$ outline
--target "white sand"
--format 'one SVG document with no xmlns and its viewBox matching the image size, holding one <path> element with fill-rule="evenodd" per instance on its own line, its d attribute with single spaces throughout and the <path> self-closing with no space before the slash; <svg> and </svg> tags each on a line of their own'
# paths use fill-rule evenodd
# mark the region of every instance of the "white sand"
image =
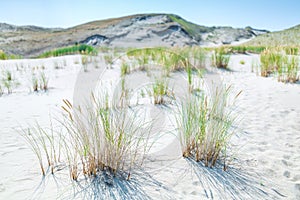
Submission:
<svg viewBox="0 0 300 200">
<path fill-rule="evenodd" d="M 217 70 L 226 84 L 232 84 L 235 91 L 243 91 L 237 102 L 237 107 L 235 111 L 240 117 L 240 123 L 238 127 L 238 135 L 233 138 L 234 147 L 234 159 L 225 173 L 221 168 L 209 169 L 182 158 L 177 143 L 169 142 L 174 140 L 173 136 L 162 136 L 152 155 L 159 156 L 158 149 L 166 146 L 163 152 L 164 156 L 152 157 L 151 161 L 147 160 L 145 164 L 145 171 L 132 176 L 132 180 L 127 183 L 116 183 L 115 187 L 104 194 L 100 187 L 98 195 L 103 198 L 114 195 L 126 199 L 130 198 L 177 199 L 300 199 L 300 85 L 278 83 L 276 79 L 259 77 L 251 71 L 251 62 L 259 56 L 236 55 L 231 58 L 230 68 L 232 72 Z M 49 125 L 49 113 L 56 113 L 62 103 L 62 99 L 73 99 L 74 85 L 81 66 L 74 61 L 80 61 L 80 56 L 66 56 L 67 57 L 34 60 L 0 61 L 0 70 L 11 69 L 21 85 L 10 95 L 4 94 L 0 99 L 0 199 L 56 199 L 69 198 L 73 193 L 73 188 L 68 178 L 68 170 L 64 169 L 58 172 L 53 176 L 49 174 L 44 180 L 41 175 L 37 160 L 22 137 L 15 129 L 19 129 L 20 125 L 26 127 L 36 121 L 43 125 Z M 50 90 L 46 92 L 33 93 L 29 91 L 30 80 L 32 67 L 45 65 L 45 72 L 50 78 L 49 84 Z M 98 190 L 91 187 L 77 197 L 89 199 L 89 192 Z M 23 69 L 16 70 L 16 64 L 24 65 Z M 53 69 L 58 62 L 62 69 Z M 245 65 L 239 64 L 240 60 L 245 60 Z M 94 70 L 90 69 L 86 76 Z M 110 75 L 118 74 L 110 71 Z"/>
</svg>

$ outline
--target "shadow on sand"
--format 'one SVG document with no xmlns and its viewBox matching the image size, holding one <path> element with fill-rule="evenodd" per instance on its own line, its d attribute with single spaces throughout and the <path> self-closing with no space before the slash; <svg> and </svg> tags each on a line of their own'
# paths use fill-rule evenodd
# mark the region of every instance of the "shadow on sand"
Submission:
<svg viewBox="0 0 300 200">
<path fill-rule="evenodd" d="M 281 194 L 277 191 L 275 189 L 264 186 L 262 182 L 263 178 L 256 175 L 252 175 L 240 169 L 233 168 L 229 167 L 225 172 L 223 169 L 223 165 L 219 163 L 216 167 L 213 168 L 205 167 L 202 162 L 197 162 L 193 159 L 187 158 L 186 160 L 193 170 L 199 180 L 201 187 L 207 199 L 281 199 L 286 196 Z"/>
<path fill-rule="evenodd" d="M 113 177 L 105 173 L 100 174 L 93 178 L 89 178 L 79 181 L 73 183 L 73 194 L 68 196 L 62 199 L 101 199 L 105 200 L 110 199 L 119 199 L 123 200 L 132 199 L 152 199 L 152 196 L 159 196 L 163 199 L 172 199 L 172 190 L 166 187 L 161 183 L 154 179 L 148 174 L 143 171 L 135 172 L 128 182 L 125 178 Z"/>
<path fill-rule="evenodd" d="M 134 172 L 129 181 L 121 176 L 114 177 L 106 173 L 100 173 L 96 176 L 91 178 L 85 178 L 78 181 L 65 181 L 70 178 L 66 176 L 60 177 L 53 175 L 49 175 L 42 179 L 34 194 L 30 199 L 41 199 L 43 191 L 45 191 L 49 181 L 55 181 L 57 191 L 51 191 L 58 194 L 55 196 L 59 199 L 104 199 L 118 199 L 122 200 L 133 199 L 153 199 L 153 197 L 161 199 L 174 199 L 174 190 L 165 186 L 163 183 L 155 179 L 148 173 L 142 170 Z M 213 168 L 205 167 L 202 162 L 197 162 L 191 158 L 186 158 L 186 161 L 191 168 L 193 173 L 197 176 L 198 182 L 200 186 L 198 192 L 202 193 L 201 198 L 205 197 L 208 199 L 259 199 L 282 199 L 286 197 L 274 188 L 273 184 L 257 174 L 251 174 L 240 168 L 228 167 L 226 171 L 223 171 L 223 165 L 219 163 L 216 167 Z"/>
</svg>

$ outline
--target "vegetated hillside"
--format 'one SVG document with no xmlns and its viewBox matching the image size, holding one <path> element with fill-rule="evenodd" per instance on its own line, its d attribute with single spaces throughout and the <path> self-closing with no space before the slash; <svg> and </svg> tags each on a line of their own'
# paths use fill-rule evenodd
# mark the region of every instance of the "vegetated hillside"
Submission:
<svg viewBox="0 0 300 200">
<path fill-rule="evenodd" d="M 256 46 L 290 46 L 299 47 L 300 45 L 300 25 L 298 25 L 291 28 L 280 31 L 267 33 L 268 34 L 261 35 L 245 43 L 245 45 Z"/>
<path fill-rule="evenodd" d="M 201 26 L 187 21 L 177 15 L 169 14 L 138 14 L 124 17 L 91 22 L 65 29 L 58 29 L 44 28 L 33 26 L 17 26 L 0 23 L 0 49 L 9 54 L 15 54 L 27 57 L 31 56 L 35 56 L 52 49 L 75 44 L 80 43 L 96 46 L 123 47 L 138 47 L 161 46 L 207 45 L 213 45 L 230 44 L 247 40 L 267 32 L 250 28 L 212 27 Z"/>
</svg>

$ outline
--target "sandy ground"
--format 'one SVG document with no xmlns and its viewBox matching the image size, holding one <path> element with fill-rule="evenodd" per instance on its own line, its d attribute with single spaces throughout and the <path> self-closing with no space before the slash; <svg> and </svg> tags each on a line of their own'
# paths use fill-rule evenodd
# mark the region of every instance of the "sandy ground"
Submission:
<svg viewBox="0 0 300 200">
<path fill-rule="evenodd" d="M 21 127 L 27 127 L 37 121 L 42 125 L 49 126 L 49 116 L 58 111 L 63 99 L 73 99 L 74 89 L 76 85 L 77 76 L 81 68 L 79 55 L 37 60 L 0 61 L 0 70 L 11 69 L 15 77 L 21 84 L 9 95 L 4 94 L 0 99 L 0 199 L 69 199 L 76 194 L 76 198 L 83 199 L 113 197 L 117 199 L 240 199 L 300 199 L 300 84 L 279 84 L 275 78 L 263 78 L 256 75 L 252 70 L 251 64 L 258 61 L 258 55 L 235 55 L 231 57 L 230 67 L 231 71 L 216 70 L 216 73 L 223 79 L 224 83 L 233 85 L 235 91 L 243 91 L 237 102 L 237 106 L 234 112 L 239 115 L 239 123 L 237 127 L 237 135 L 232 138 L 234 146 L 232 153 L 232 161 L 226 173 L 222 170 L 222 166 L 212 169 L 203 167 L 201 164 L 181 158 L 177 142 L 173 143 L 174 137 L 170 136 L 161 137 L 151 159 L 146 161 L 144 170 L 136 173 L 129 182 L 116 181 L 114 188 L 96 188 L 93 182 L 86 187 L 80 188 L 79 184 L 73 184 L 69 181 L 67 168 L 62 170 L 53 175 L 49 174 L 44 178 L 40 174 L 38 163 L 25 141 L 18 132 Z M 30 92 L 30 83 L 33 67 L 38 67 L 37 71 L 42 70 L 42 64 L 49 79 L 49 91 L 36 93 Z M 102 74 L 107 79 L 113 80 L 117 73 L 113 71 Z M 86 78 L 96 70 L 91 68 L 86 74 Z M 245 61 L 244 65 L 240 64 L 241 59 Z"/>
</svg>

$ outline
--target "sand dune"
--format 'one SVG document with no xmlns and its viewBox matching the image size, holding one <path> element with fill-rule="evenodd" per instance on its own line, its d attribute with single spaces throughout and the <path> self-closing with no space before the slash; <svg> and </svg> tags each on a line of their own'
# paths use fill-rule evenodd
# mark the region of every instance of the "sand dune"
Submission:
<svg viewBox="0 0 300 200">
<path fill-rule="evenodd" d="M 0 61 L 0 67 L 2 71 L 8 69 L 12 70 L 15 77 L 22 84 L 9 95 L 5 94 L 0 97 L 0 199 L 66 199 L 73 198 L 75 192 L 80 191 L 75 198 L 81 199 L 112 197 L 123 199 L 133 198 L 138 199 L 300 199 L 300 92 L 300 85 L 278 83 L 274 78 L 263 78 L 256 75 L 251 68 L 252 62 L 260 58 L 256 55 L 233 55 L 229 63 L 230 71 L 214 70 L 223 80 L 225 84 L 233 85 L 235 91 L 242 91 L 234 111 L 240 117 L 236 135 L 232 139 L 234 147 L 231 151 L 233 155 L 232 160 L 227 171 L 223 171 L 221 166 L 212 169 L 204 167 L 200 164 L 188 159 L 183 159 L 180 155 L 179 144 L 168 142 L 175 137 L 170 136 L 162 137 L 160 143 L 156 148 L 166 145 L 164 152 L 167 156 L 157 157 L 153 156 L 146 160 L 144 170 L 135 174 L 129 182 L 115 181 L 114 187 L 104 188 L 94 183 L 87 184 L 82 188 L 70 183 L 67 169 L 63 169 L 54 175 L 48 174 L 44 179 L 40 174 L 38 164 L 35 157 L 24 140 L 17 131 L 22 127 L 27 127 L 37 121 L 43 126 L 49 126 L 49 118 L 59 111 L 63 99 L 73 99 L 74 89 L 77 79 L 77 75 L 81 69 L 80 56 L 72 56 L 35 60 L 16 60 Z M 34 67 L 36 72 L 43 71 L 49 76 L 49 91 L 36 93 L 30 92 L 31 75 Z M 89 67 L 86 73 L 95 73 L 98 69 Z M 244 65 L 240 64 L 241 59 L 245 61 Z M 156 156 L 161 155 L 154 151 Z M 110 75 L 117 74 L 112 71 Z M 111 77 L 113 81 L 117 77 Z"/>
</svg>

